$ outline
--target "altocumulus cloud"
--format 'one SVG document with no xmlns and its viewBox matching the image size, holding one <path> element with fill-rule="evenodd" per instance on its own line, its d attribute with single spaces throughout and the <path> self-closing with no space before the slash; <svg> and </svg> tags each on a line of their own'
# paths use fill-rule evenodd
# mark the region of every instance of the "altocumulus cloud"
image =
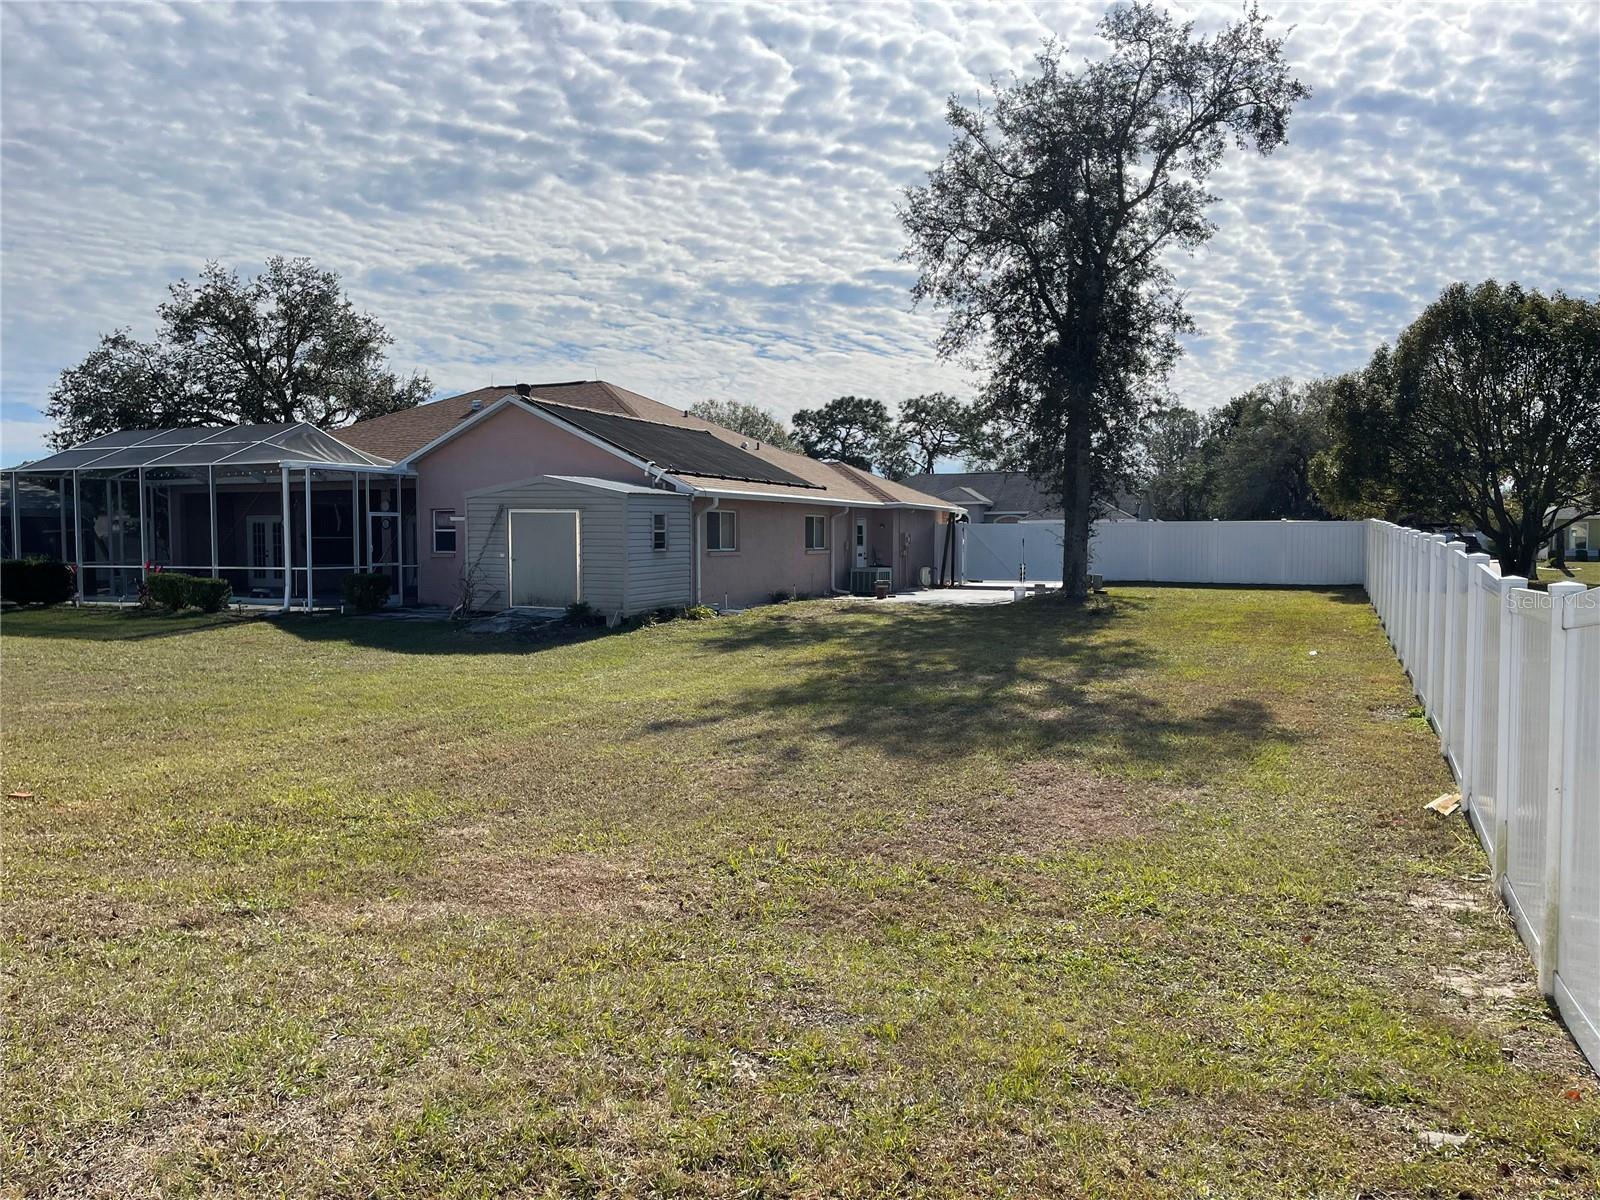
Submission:
<svg viewBox="0 0 1600 1200">
<path fill-rule="evenodd" d="M 675 403 L 736 395 L 787 412 L 847 391 L 896 399 L 930 388 L 968 390 L 971 380 L 930 352 L 936 317 L 910 311 L 894 204 L 943 152 L 945 97 L 978 94 L 994 76 L 1026 71 L 1046 36 L 1094 54 L 1093 8 L 992 3 L 751 7 L 628 4 L 614 7 L 6 5 L 0 12 L 3 254 L 0 407 L 7 460 L 37 451 L 45 431 L 37 410 L 55 376 L 116 325 L 146 335 L 166 283 L 213 258 L 247 268 L 274 253 L 306 255 L 340 272 L 356 301 L 389 324 L 400 367 L 427 369 L 443 393 L 497 380 L 606 376 Z M 1217 176 L 1219 236 L 1196 257 L 1175 262 L 1203 330 L 1173 381 L 1180 397 L 1203 408 L 1264 377 L 1351 368 L 1450 280 L 1495 276 L 1591 294 L 1600 288 L 1599 11 L 1594 5 L 1372 7 L 1332 3 L 1269 6 L 1293 30 L 1289 53 L 1316 95 L 1295 118 L 1290 144 L 1271 160 L 1236 158 Z M 1208 27 L 1237 13 L 1232 4 L 1183 10 Z"/>
</svg>

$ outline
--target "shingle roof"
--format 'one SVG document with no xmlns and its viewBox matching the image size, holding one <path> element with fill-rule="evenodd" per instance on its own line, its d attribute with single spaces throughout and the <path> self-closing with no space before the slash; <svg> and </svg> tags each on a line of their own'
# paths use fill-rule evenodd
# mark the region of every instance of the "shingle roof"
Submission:
<svg viewBox="0 0 1600 1200">
<path fill-rule="evenodd" d="M 529 399 L 628 417 L 679 428 L 706 432 L 809 486 L 753 480 L 732 482 L 726 477 L 699 474 L 686 469 L 672 473 L 688 485 L 705 490 L 734 490 L 746 494 L 801 495 L 820 489 L 830 498 L 874 504 L 889 502 L 929 505 L 945 503 L 934 495 L 839 464 L 827 463 L 765 444 L 606 381 L 592 380 L 528 385 Z M 474 414 L 473 399 L 484 409 L 518 390 L 515 384 L 480 389 L 346 427 L 336 432 L 352 446 L 397 460 L 417 451 Z"/>
<path fill-rule="evenodd" d="M 922 474 L 910 477 L 905 481 L 907 485 L 958 504 L 987 503 L 994 514 L 1019 514 L 1032 519 L 1058 519 L 1062 515 L 1059 505 L 1046 494 L 1037 482 L 1021 472 L 983 471 Z"/>
<path fill-rule="evenodd" d="M 614 446 L 674 474 L 685 472 L 726 480 L 779 484 L 793 488 L 810 488 L 816 486 L 740 447 L 729 444 L 707 431 L 577 407 L 545 402 L 538 406 Z"/>
</svg>

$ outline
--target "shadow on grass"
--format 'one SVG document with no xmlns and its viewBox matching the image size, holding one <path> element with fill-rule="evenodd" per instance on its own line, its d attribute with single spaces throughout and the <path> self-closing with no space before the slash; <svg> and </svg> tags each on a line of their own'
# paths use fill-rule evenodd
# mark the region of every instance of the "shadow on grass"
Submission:
<svg viewBox="0 0 1600 1200">
<path fill-rule="evenodd" d="M 527 654 L 607 636 L 606 629 L 561 626 L 553 634 L 531 637 L 513 634 L 471 634 L 459 623 L 441 620 L 407 620 L 349 615 L 259 612 L 205 614 L 153 612 L 134 608 L 102 609 L 60 607 L 53 609 L 8 610 L 0 616 L 0 632 L 7 636 L 99 642 L 134 642 L 173 637 L 227 627 L 266 623 L 309 643 L 337 643 L 395 653 L 451 655 L 472 654 L 514 655 Z"/>
<path fill-rule="evenodd" d="M 1009 605 L 932 607 L 811 604 L 776 606 L 687 628 L 697 657 L 706 659 L 705 674 L 726 684 L 697 687 L 643 727 L 643 737 L 668 739 L 701 731 L 775 775 L 817 750 L 815 738 L 822 734 L 837 752 L 867 751 L 916 762 L 950 762 L 988 751 L 1010 758 L 1058 756 L 1076 746 L 1145 766 L 1172 769 L 1189 759 L 1214 762 L 1247 760 L 1263 742 L 1294 737 L 1255 696 L 1222 694 L 1177 704 L 1162 693 L 1160 648 L 1148 625 L 1161 619 L 1161 598 L 1122 594 L 1098 613 L 1044 599 Z M 541 640 L 471 634 L 455 623 L 325 615 L 250 618 L 76 613 L 30 614 L 6 628 L 24 636 L 134 641 L 265 619 L 305 642 L 346 645 L 400 654 L 516 657 L 614 635 L 602 629 L 565 629 Z"/>
<path fill-rule="evenodd" d="M 0 616 L 0 633 L 11 636 L 103 642 L 140 641 L 171 637 L 225 627 L 246 624 L 262 619 L 260 614 L 237 614 L 230 612 L 209 614 L 190 612 L 177 614 L 133 608 L 74 608 L 64 605 L 51 608 L 6 609 Z"/>
<path fill-rule="evenodd" d="M 921 761 L 950 761 L 991 750 L 1015 758 L 1060 754 L 1065 744 L 1088 744 L 1144 766 L 1172 767 L 1204 740 L 1206 757 L 1247 758 L 1263 740 L 1291 740 L 1291 732 L 1275 723 L 1266 704 L 1247 696 L 1219 696 L 1201 711 L 1181 711 L 1151 690 L 1150 676 L 1123 684 L 1124 676 L 1159 666 L 1158 652 L 1138 628 L 1157 602 L 1123 595 L 1102 615 L 1043 600 L 1003 606 L 928 608 L 917 613 L 860 607 L 838 612 L 774 613 L 714 627 L 706 646 L 713 652 L 777 654 L 787 664 L 720 699 L 660 718 L 646 726 L 646 733 L 666 736 L 750 717 L 766 718 L 763 729 L 743 734 L 731 725 L 723 745 L 781 761 L 818 733 L 845 749 L 858 748 Z"/>
</svg>

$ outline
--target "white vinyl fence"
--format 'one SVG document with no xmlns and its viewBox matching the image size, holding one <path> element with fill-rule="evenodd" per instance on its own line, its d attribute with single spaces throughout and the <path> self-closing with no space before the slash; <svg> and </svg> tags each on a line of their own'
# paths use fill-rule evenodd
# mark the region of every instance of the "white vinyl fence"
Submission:
<svg viewBox="0 0 1600 1200">
<path fill-rule="evenodd" d="M 1091 570 L 1110 582 L 1152 582 L 1311 586 L 1358 585 L 1363 582 L 1365 533 L 1364 522 L 1262 521 L 1163 522 L 1159 521 L 1095 521 L 1090 542 Z M 959 526 L 961 540 L 960 561 L 963 577 L 969 580 L 1060 580 L 1062 573 L 1063 521 L 1038 521 L 1013 524 L 966 524 Z"/>
<path fill-rule="evenodd" d="M 1487 555 L 1466 553 L 1463 544 L 1383 522 L 1366 522 L 1366 590 L 1441 739 L 1473 827 L 1488 853 L 1498 886 L 1538 969 L 1541 989 L 1554 998 L 1589 1062 L 1600 1068 L 1600 591 L 1575 583 L 1552 583 L 1548 592 L 1530 590 L 1522 577 L 1502 577 Z"/>
</svg>

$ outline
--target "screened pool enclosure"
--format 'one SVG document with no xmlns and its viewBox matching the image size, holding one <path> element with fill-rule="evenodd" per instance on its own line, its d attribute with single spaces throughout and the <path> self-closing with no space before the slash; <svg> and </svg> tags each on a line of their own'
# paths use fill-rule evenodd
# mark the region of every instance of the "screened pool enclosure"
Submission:
<svg viewBox="0 0 1600 1200">
<path fill-rule="evenodd" d="M 336 437 L 307 423 L 119 431 L 0 473 L 0 533 L 6 557 L 44 556 L 75 565 L 81 600 L 119 602 L 136 598 L 141 578 L 156 568 L 227 579 L 237 602 L 280 607 L 334 606 L 341 601 L 343 578 L 358 570 L 389 575 L 396 604 L 416 599 L 415 479 L 411 472 L 341 443 Z"/>
</svg>

